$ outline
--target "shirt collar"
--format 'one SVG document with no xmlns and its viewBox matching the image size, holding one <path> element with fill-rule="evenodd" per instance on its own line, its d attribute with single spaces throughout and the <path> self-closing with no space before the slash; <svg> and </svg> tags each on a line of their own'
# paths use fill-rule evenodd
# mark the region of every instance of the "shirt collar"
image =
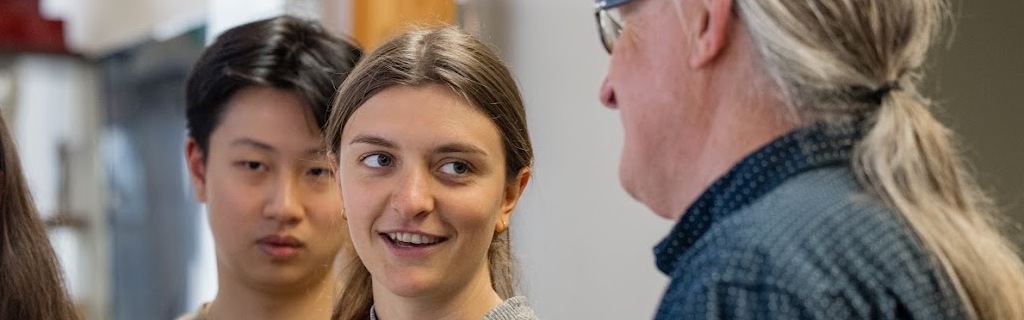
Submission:
<svg viewBox="0 0 1024 320">
<path fill-rule="evenodd" d="M 849 165 L 854 144 L 860 139 L 860 133 L 851 126 L 827 126 L 819 124 L 797 129 L 767 144 L 743 159 L 729 171 L 708 187 L 705 191 L 684 213 L 668 235 L 654 249 L 657 267 L 666 274 L 670 274 L 681 256 L 717 222 L 760 198 L 788 179 L 800 173 L 822 167 L 838 165 Z"/>
</svg>

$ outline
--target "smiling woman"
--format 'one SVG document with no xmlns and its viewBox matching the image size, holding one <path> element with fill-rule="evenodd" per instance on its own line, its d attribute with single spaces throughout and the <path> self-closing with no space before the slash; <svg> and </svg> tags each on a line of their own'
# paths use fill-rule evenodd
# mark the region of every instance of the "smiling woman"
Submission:
<svg viewBox="0 0 1024 320">
<path fill-rule="evenodd" d="M 532 150 L 527 132 L 524 108 L 515 82 L 507 68 L 487 46 L 456 28 L 413 31 L 387 42 L 358 65 L 339 91 L 325 134 L 336 160 L 345 211 L 356 254 L 342 279 L 347 283 L 335 313 L 335 319 L 469 319 L 535 319 L 523 297 L 516 297 L 513 261 L 509 245 L 508 224 L 520 196 L 530 178 Z"/>
</svg>

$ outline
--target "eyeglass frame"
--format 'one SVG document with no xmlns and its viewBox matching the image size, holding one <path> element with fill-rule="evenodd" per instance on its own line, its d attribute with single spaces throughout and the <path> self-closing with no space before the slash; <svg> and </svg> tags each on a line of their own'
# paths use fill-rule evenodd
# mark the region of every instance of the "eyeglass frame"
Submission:
<svg viewBox="0 0 1024 320">
<path fill-rule="evenodd" d="M 612 16 L 609 11 L 627 3 L 633 0 L 600 0 L 595 2 L 595 18 L 598 30 L 598 34 L 602 44 L 607 53 L 611 54 L 614 47 L 617 42 L 622 29 L 622 23 Z"/>
</svg>

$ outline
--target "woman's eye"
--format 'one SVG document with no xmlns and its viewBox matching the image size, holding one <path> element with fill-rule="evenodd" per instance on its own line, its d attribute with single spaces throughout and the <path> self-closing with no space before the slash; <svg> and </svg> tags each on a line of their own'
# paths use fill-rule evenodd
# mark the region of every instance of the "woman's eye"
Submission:
<svg viewBox="0 0 1024 320">
<path fill-rule="evenodd" d="M 362 163 L 367 166 L 374 168 L 386 167 L 391 165 L 392 161 L 391 157 L 387 155 L 381 154 L 373 154 L 366 157 L 362 160 Z"/>
<path fill-rule="evenodd" d="M 445 164 L 441 167 L 441 171 L 447 174 L 454 175 L 463 175 L 470 172 L 470 166 L 466 163 L 457 161 L 453 161 Z"/>
</svg>

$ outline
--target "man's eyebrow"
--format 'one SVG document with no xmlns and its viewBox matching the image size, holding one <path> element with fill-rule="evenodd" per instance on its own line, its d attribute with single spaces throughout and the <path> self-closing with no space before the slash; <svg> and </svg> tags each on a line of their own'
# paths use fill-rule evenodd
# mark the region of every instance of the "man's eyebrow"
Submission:
<svg viewBox="0 0 1024 320">
<path fill-rule="evenodd" d="M 233 146 L 247 146 L 263 150 L 274 153 L 278 152 L 274 147 L 266 143 L 249 138 L 240 138 L 233 141 L 230 145 Z"/>
</svg>

